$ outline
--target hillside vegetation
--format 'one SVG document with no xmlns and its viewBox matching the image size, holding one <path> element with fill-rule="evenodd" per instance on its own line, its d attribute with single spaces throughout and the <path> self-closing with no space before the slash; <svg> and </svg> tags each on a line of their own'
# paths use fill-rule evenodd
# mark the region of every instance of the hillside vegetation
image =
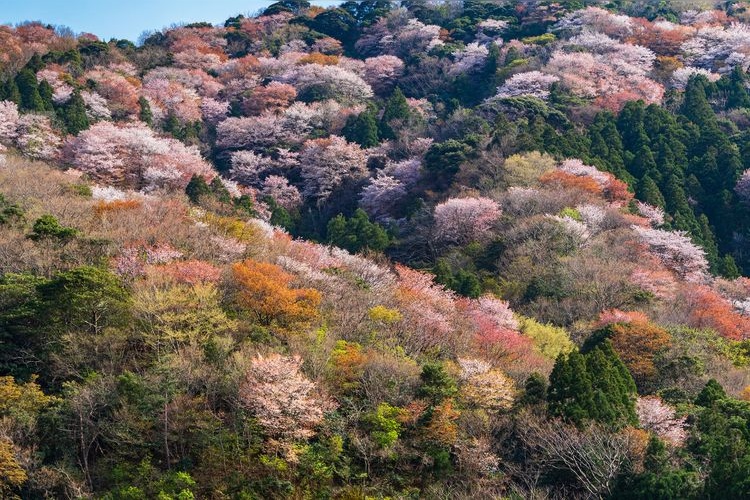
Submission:
<svg viewBox="0 0 750 500">
<path fill-rule="evenodd" d="M 200 22 L 145 34 L 137 45 L 34 22 L 0 29 L 0 498 L 206 499 L 586 498 L 673 499 L 750 497 L 750 283 L 750 69 L 750 18 L 742 1 L 708 5 L 686 2 L 642 2 L 362 1 L 324 9 L 300 0 L 282 0 L 253 16 L 229 17 L 222 27 Z"/>
</svg>

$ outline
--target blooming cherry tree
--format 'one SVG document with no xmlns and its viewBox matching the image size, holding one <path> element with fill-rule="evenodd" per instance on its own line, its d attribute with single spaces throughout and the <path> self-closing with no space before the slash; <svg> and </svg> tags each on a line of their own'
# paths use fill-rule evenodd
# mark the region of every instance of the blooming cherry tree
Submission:
<svg viewBox="0 0 750 500">
<path fill-rule="evenodd" d="M 499 206 L 493 199 L 481 198 L 452 198 L 436 206 L 433 214 L 435 223 L 434 232 L 436 240 L 440 242 L 462 244 L 483 239 L 502 213 Z"/>
<path fill-rule="evenodd" d="M 269 436 L 284 441 L 305 440 L 315 435 L 315 429 L 323 420 L 325 412 L 332 410 L 335 406 L 330 400 L 320 395 L 318 387 L 301 373 L 302 360 L 299 356 L 291 357 L 272 354 L 267 356 L 258 355 L 251 361 L 239 390 L 240 403 L 253 412 L 259 423 Z"/>
</svg>

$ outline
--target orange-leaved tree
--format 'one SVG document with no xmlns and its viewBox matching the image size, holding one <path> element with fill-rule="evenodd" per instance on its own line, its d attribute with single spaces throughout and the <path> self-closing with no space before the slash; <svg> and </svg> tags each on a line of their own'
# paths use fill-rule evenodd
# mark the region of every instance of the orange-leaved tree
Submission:
<svg viewBox="0 0 750 500">
<path fill-rule="evenodd" d="M 275 264 L 260 262 L 249 259 L 242 262 L 236 263 L 232 266 L 232 275 L 236 285 L 235 298 L 237 305 L 250 312 L 256 317 L 257 321 L 264 325 L 278 324 L 282 326 L 288 326 L 298 323 L 303 323 L 315 319 L 319 313 L 318 309 L 321 299 L 320 293 L 316 289 L 302 288 L 294 288 L 289 285 L 295 278 Z"/>
</svg>

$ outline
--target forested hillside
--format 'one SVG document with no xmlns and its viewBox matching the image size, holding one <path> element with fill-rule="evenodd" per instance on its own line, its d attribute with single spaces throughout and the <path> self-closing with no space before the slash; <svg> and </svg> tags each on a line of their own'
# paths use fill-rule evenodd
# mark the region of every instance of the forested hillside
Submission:
<svg viewBox="0 0 750 500">
<path fill-rule="evenodd" d="M 283 0 L 254 15 L 230 17 L 222 26 L 198 23 L 145 34 L 138 42 L 97 38 L 40 22 L 0 27 L 0 498 L 213 499 L 621 498 L 626 499 L 750 498 L 750 277 L 750 164 L 750 11 L 744 2 L 651 2 L 361 1 L 325 9 L 301 0 Z"/>
</svg>

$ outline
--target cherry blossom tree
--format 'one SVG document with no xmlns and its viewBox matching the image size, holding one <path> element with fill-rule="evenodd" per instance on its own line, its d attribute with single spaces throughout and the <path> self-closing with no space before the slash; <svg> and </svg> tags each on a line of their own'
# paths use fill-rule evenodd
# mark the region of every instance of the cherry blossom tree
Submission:
<svg viewBox="0 0 750 500">
<path fill-rule="evenodd" d="M 665 213 L 661 208 L 650 205 L 642 202 L 636 199 L 635 204 L 638 214 L 646 218 L 653 227 L 657 227 L 663 225 L 665 221 Z"/>
<path fill-rule="evenodd" d="M 202 99 L 201 106 L 201 110 L 204 121 L 210 124 L 215 125 L 225 119 L 229 113 L 230 109 L 230 102 L 219 100 L 208 97 Z"/>
<path fill-rule="evenodd" d="M 215 175 L 210 166 L 200 155 L 196 147 L 189 147 L 174 139 L 157 137 L 145 124 L 137 123 L 119 126 L 109 122 L 99 122 L 69 141 L 65 151 L 65 158 L 74 167 L 88 174 L 92 179 L 107 184 L 123 187 L 152 190 L 162 188 L 183 190 L 194 173 L 210 179 Z"/>
<path fill-rule="evenodd" d="M 327 139 L 314 139 L 306 142 L 300 156 L 301 168 L 301 175 L 304 181 L 304 196 L 323 202 L 337 189 L 347 181 L 361 179 L 367 176 L 367 153 L 355 144 L 347 142 L 344 138 L 337 136 L 332 136 Z"/>
<path fill-rule="evenodd" d="M 518 330 L 519 325 L 507 301 L 500 300 L 490 295 L 485 295 L 477 299 L 471 301 L 471 310 L 476 314 L 480 314 L 487 318 L 498 328 L 504 328 L 512 330 Z"/>
<path fill-rule="evenodd" d="M 300 192 L 295 186 L 289 184 L 289 181 L 284 177 L 276 175 L 270 175 L 264 180 L 261 195 L 273 198 L 278 205 L 289 211 L 294 211 L 302 204 L 302 198 Z"/>
<path fill-rule="evenodd" d="M 487 236 L 489 231 L 502 213 L 499 206 L 493 199 L 481 198 L 452 198 L 436 206 L 433 214 L 435 223 L 434 228 L 435 239 L 439 242 L 448 243 L 464 244 L 482 239 Z"/>
<path fill-rule="evenodd" d="M 137 82 L 129 75 L 124 75 L 119 72 L 105 68 L 98 67 L 85 73 L 84 78 L 96 81 L 96 92 L 107 100 L 108 107 L 111 112 L 113 117 L 119 119 L 137 114 L 140 108 L 138 102 L 139 94 L 136 86 Z"/>
<path fill-rule="evenodd" d="M 736 184 L 734 189 L 738 196 L 746 203 L 750 203 L 750 169 L 744 171 L 738 180 Z"/>
<path fill-rule="evenodd" d="M 673 273 L 660 268 L 660 263 L 654 261 L 654 265 L 648 268 L 642 267 L 635 268 L 630 276 L 630 281 L 637 286 L 648 292 L 652 293 L 656 298 L 664 299 L 673 298 L 677 290 L 677 282 Z"/>
<path fill-rule="evenodd" d="M 272 354 L 267 356 L 258 355 L 250 362 L 239 390 L 240 403 L 253 412 L 259 423 L 269 436 L 286 442 L 308 439 L 315 435 L 315 428 L 323 421 L 325 413 L 335 408 L 333 402 L 321 395 L 316 384 L 305 377 L 300 370 L 303 361 L 299 356 L 291 357 Z"/>
<path fill-rule="evenodd" d="M 499 87 L 495 98 L 505 98 L 521 96 L 527 96 L 536 97 L 540 99 L 546 99 L 549 95 L 549 90 L 552 84 L 553 84 L 561 79 L 556 76 L 538 71 L 530 71 L 528 72 L 518 73 L 510 77 L 503 85 Z"/>
<path fill-rule="evenodd" d="M 377 219 L 381 219 L 388 214 L 392 210 L 394 206 L 406 196 L 407 192 L 402 182 L 397 179 L 386 174 L 381 173 L 376 177 L 371 179 L 369 184 L 363 189 L 360 195 L 360 205 L 371 216 Z"/>
<path fill-rule="evenodd" d="M 45 81 L 50 84 L 54 92 L 53 95 L 53 102 L 56 104 L 63 104 L 70 99 L 74 91 L 73 87 L 61 79 L 61 71 L 52 68 L 49 66 L 44 69 L 38 71 L 36 75 L 39 82 Z"/>
<path fill-rule="evenodd" d="M 31 114 L 25 114 L 19 118 L 15 143 L 24 155 L 34 159 L 50 161 L 58 158 L 62 141 L 58 134 L 53 128 L 48 117 L 43 115 Z"/>
<path fill-rule="evenodd" d="M 487 19 L 480 22 L 476 25 L 477 32 L 476 41 L 483 44 L 488 44 L 494 41 L 498 46 L 502 44 L 502 34 L 508 29 L 509 25 L 507 21 L 492 19 Z"/>
<path fill-rule="evenodd" d="M 300 95 L 309 100 L 333 99 L 345 103 L 353 104 L 362 102 L 373 96 L 372 88 L 359 76 L 352 72 L 337 66 L 331 66 L 316 64 L 306 64 L 289 70 L 279 77 L 282 82 L 292 84 Z"/>
<path fill-rule="evenodd" d="M 382 18 L 372 25 L 365 29 L 355 45 L 358 52 L 364 55 L 369 56 L 380 54 L 388 54 L 403 57 L 415 52 L 427 52 L 433 48 L 443 45 L 440 27 L 436 25 L 427 25 L 416 19 L 410 19 L 405 15 L 405 11 L 394 11 L 387 17 Z"/>
<path fill-rule="evenodd" d="M 254 88 L 251 95 L 243 103 L 243 109 L 245 113 L 252 115 L 257 115 L 267 111 L 278 112 L 286 108 L 295 100 L 297 93 L 295 87 L 289 84 L 274 81 L 265 86 L 259 86 Z"/>
<path fill-rule="evenodd" d="M 471 405 L 493 411 L 508 410 L 514 402 L 516 392 L 513 380 L 500 370 L 492 368 L 490 364 L 481 360 L 459 358 L 459 364 L 461 368 L 462 387 L 461 394 L 462 398 Z"/>
<path fill-rule="evenodd" d="M 377 93 L 382 94 L 387 92 L 392 88 L 399 77 L 403 75 L 405 66 L 403 61 L 398 57 L 390 55 L 383 55 L 367 58 L 364 62 L 364 71 L 363 78 L 373 89 Z"/>
<path fill-rule="evenodd" d="M 460 340 L 458 336 L 454 334 L 453 317 L 456 311 L 455 296 L 449 291 L 435 283 L 432 275 L 396 265 L 396 269 L 398 276 L 398 288 L 396 294 L 400 310 L 407 321 L 406 325 L 409 331 L 409 336 L 404 342 L 404 346 L 413 353 L 418 353 L 433 349 L 444 349 L 451 350 Z"/>
<path fill-rule="evenodd" d="M 90 121 L 110 120 L 112 118 L 112 114 L 107 104 L 107 101 L 102 96 L 95 92 L 85 91 L 80 93 L 86 108 L 86 114 Z"/>
<path fill-rule="evenodd" d="M 219 123 L 217 127 L 217 146 L 226 149 L 260 149 L 272 147 L 291 140 L 292 136 L 284 129 L 284 123 L 275 115 L 268 113 L 255 117 L 231 117 Z"/>
<path fill-rule="evenodd" d="M 17 136 L 17 132 L 19 117 L 18 109 L 16 104 L 10 101 L 0 101 L 0 143 L 1 143 L 7 146 L 11 145 L 14 140 Z"/>
<path fill-rule="evenodd" d="M 172 278 L 175 282 L 193 285 L 203 283 L 218 282 L 222 273 L 221 269 L 207 262 L 198 260 L 188 260 L 184 261 L 177 261 L 158 267 L 158 272 L 166 275 Z"/>
<path fill-rule="evenodd" d="M 148 80 L 144 85 L 143 90 L 144 96 L 148 98 L 153 110 L 154 107 L 158 107 L 161 111 L 162 116 L 172 115 L 184 123 L 192 122 L 200 120 L 202 116 L 200 98 L 195 91 L 177 82 L 165 79 L 157 78 Z"/>
<path fill-rule="evenodd" d="M 453 64 L 450 69 L 450 73 L 455 75 L 463 73 L 473 73 L 482 69 L 487 58 L 489 52 L 487 47 L 476 42 L 472 42 L 464 47 L 464 48 L 453 53 Z"/>
<path fill-rule="evenodd" d="M 626 15 L 619 14 L 615 14 L 599 7 L 588 7 L 585 9 L 577 10 L 563 17 L 555 26 L 555 31 L 577 33 L 585 29 L 589 29 L 603 33 L 616 38 L 623 38 L 633 34 L 633 19 Z"/>
<path fill-rule="evenodd" d="M 659 396 L 638 397 L 636 404 L 636 411 L 640 423 L 643 428 L 652 432 L 662 439 L 676 446 L 680 446 L 684 444 L 687 438 L 687 425 L 685 416 L 678 417 L 674 409 L 667 404 Z"/>
<path fill-rule="evenodd" d="M 409 158 L 411 159 L 403 160 L 398 162 L 388 161 L 385 167 L 382 171 L 384 174 L 398 180 L 406 187 L 410 187 L 417 183 L 421 175 L 420 171 L 422 166 L 421 164 L 421 160 L 417 158 Z"/>
<path fill-rule="evenodd" d="M 733 67 L 739 65 L 746 71 L 750 63 L 750 27 L 742 23 L 734 23 L 727 27 L 719 26 L 704 26 L 699 28 L 693 37 L 685 41 L 682 45 L 683 56 L 687 64 L 709 70 L 718 69 L 719 73 L 729 73 Z"/>
<path fill-rule="evenodd" d="M 677 273 L 687 281 L 700 282 L 706 278 L 708 269 L 708 263 L 706 259 L 704 250 L 692 242 L 686 233 L 678 231 L 668 231 L 657 229 L 632 226 L 632 228 L 640 239 L 649 246 L 654 254 L 663 264 Z"/>
<path fill-rule="evenodd" d="M 683 67 L 675 70 L 672 75 L 670 82 L 671 86 L 679 90 L 683 90 L 685 89 L 690 78 L 697 75 L 701 75 L 705 77 L 710 81 L 717 81 L 720 77 L 720 75 L 703 68 L 689 67 Z"/>
<path fill-rule="evenodd" d="M 246 186 L 256 187 L 260 187 L 262 183 L 262 176 L 271 168 L 273 163 L 270 158 L 250 151 L 241 150 L 231 153 L 231 168 L 229 173 L 234 180 Z"/>
</svg>

